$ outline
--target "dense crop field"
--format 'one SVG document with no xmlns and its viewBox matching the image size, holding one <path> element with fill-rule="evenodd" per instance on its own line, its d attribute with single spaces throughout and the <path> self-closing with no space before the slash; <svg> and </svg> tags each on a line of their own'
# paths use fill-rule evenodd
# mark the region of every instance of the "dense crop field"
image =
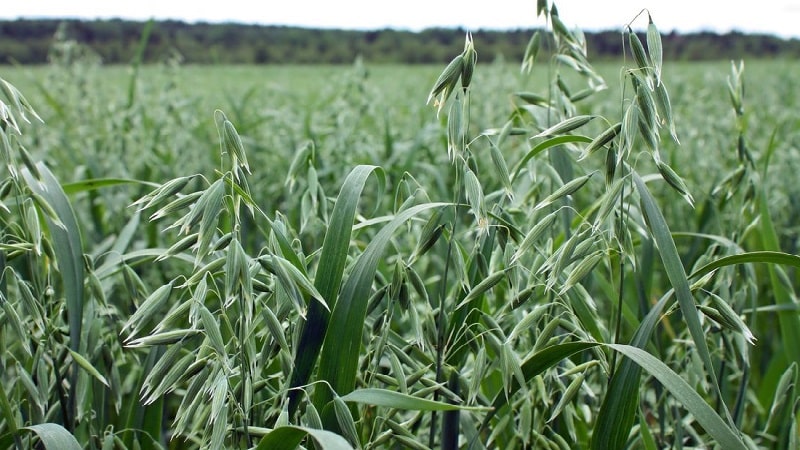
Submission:
<svg viewBox="0 0 800 450">
<path fill-rule="evenodd" d="M 800 319 L 797 295 L 800 129 L 797 61 L 741 61 L 697 64 L 662 62 L 654 30 L 626 60 L 593 67 L 582 51 L 580 35 L 558 28 L 540 39 L 560 57 L 522 62 L 495 61 L 470 40 L 447 68 L 420 66 L 184 67 L 168 61 L 156 66 L 104 67 L 74 41 L 57 42 L 50 66 L 0 69 L 4 168 L 0 190 L 0 448 L 149 448 L 558 448 L 798 448 L 797 365 L 800 361 Z"/>
</svg>

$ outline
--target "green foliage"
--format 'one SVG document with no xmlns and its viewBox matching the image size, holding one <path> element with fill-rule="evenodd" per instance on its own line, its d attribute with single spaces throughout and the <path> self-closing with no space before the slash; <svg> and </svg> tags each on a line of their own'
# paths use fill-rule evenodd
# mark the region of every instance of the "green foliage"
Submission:
<svg viewBox="0 0 800 450">
<path fill-rule="evenodd" d="M 717 66 L 673 66 L 652 17 L 643 38 L 628 31 L 624 66 L 596 68 L 589 60 L 587 36 L 565 27 L 555 6 L 541 1 L 538 10 L 552 27 L 524 40 L 521 69 L 502 63 L 486 64 L 478 33 L 465 36 L 461 53 L 447 54 L 440 73 L 425 68 L 367 67 L 361 60 L 346 70 L 320 66 L 265 71 L 226 66 L 226 85 L 171 60 L 152 68 L 135 62 L 130 72 L 100 66 L 95 54 L 73 40 L 59 39 L 51 51 L 51 66 L 34 71 L 22 92 L 3 80 L 0 200 L 0 448 L 331 448 L 664 448 L 668 447 L 791 448 L 797 445 L 797 359 L 792 342 L 796 327 L 797 187 L 785 182 L 796 170 L 796 120 L 774 98 L 794 98 L 788 66 L 766 65 L 758 96 L 744 96 L 744 65 L 732 65 L 728 82 L 703 78 Z M 158 27 L 137 43 L 145 61 Z M 606 71 L 619 81 L 606 84 Z"/>
</svg>

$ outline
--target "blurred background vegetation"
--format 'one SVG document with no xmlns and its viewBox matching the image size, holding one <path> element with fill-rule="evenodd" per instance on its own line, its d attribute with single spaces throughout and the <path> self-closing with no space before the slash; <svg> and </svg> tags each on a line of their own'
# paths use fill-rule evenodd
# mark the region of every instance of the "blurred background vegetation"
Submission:
<svg viewBox="0 0 800 450">
<path fill-rule="evenodd" d="M 186 23 L 179 21 L 158 21 L 153 28 L 144 57 L 144 62 L 157 62 L 178 57 L 187 64 L 349 64 L 359 57 L 370 63 L 438 64 L 448 62 L 454 52 L 461 48 L 466 30 L 459 28 L 433 28 L 417 32 L 388 29 L 364 31 L 252 25 L 233 23 Z M 20 19 L 11 21 L 0 21 L 0 64 L 47 64 L 55 34 L 60 28 L 68 37 L 89 46 L 105 64 L 127 64 L 131 62 L 146 23 L 119 19 L 86 21 L 50 19 Z M 776 36 L 735 32 L 720 34 L 710 32 L 686 33 L 669 32 L 663 36 L 665 59 L 679 61 L 719 60 L 763 58 L 800 58 L 800 39 L 785 40 Z M 476 44 L 480 45 L 483 61 L 496 59 L 520 61 L 533 30 L 518 29 L 509 31 L 472 30 Z M 589 54 L 594 62 L 619 58 L 623 53 L 622 29 L 585 34 Z"/>
</svg>

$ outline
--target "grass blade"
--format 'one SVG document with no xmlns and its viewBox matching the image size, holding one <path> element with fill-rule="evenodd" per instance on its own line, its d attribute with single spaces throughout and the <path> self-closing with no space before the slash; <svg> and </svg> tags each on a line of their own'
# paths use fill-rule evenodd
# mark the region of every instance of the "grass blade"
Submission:
<svg viewBox="0 0 800 450">
<path fill-rule="evenodd" d="M 600 345 L 599 343 L 583 342 L 570 342 L 568 343 L 558 344 L 547 347 L 535 353 L 521 364 L 521 370 L 525 380 L 528 381 L 547 370 L 566 358 L 574 354 Z M 521 387 L 513 376 L 507 392 L 501 392 L 497 394 L 492 402 L 492 410 L 487 414 L 482 423 L 481 428 L 485 430 L 490 421 L 503 407 L 507 405 L 512 395 Z"/>
<path fill-rule="evenodd" d="M 591 449 L 598 450 L 617 449 L 624 448 L 635 420 L 635 415 L 638 405 L 640 386 L 641 367 L 628 358 L 623 358 L 611 379 L 598 416 L 597 422 L 594 429 Z M 655 328 L 674 291 L 670 290 L 651 309 L 640 324 L 631 342 L 632 346 L 643 348 L 650 339 Z"/>
<path fill-rule="evenodd" d="M 63 184 L 62 188 L 66 195 L 71 195 L 88 191 L 97 190 L 102 188 L 133 184 L 154 188 L 158 188 L 159 184 L 147 181 L 122 178 L 99 178 L 97 179 L 89 179 Z"/>
<path fill-rule="evenodd" d="M 21 429 L 34 432 L 39 438 L 44 447 L 49 450 L 82 450 L 81 446 L 72 434 L 59 424 L 53 423 L 46 423 L 42 424 L 32 425 Z"/>
<path fill-rule="evenodd" d="M 747 450 L 738 432 L 727 425 L 724 419 L 711 408 L 703 399 L 684 379 L 656 357 L 637 347 L 618 344 L 607 344 L 607 346 L 631 359 L 660 382 L 694 417 L 697 421 L 717 442 L 721 448 Z"/>
<path fill-rule="evenodd" d="M 722 257 L 699 268 L 689 275 L 689 278 L 699 278 L 719 268 L 732 265 L 752 263 L 766 263 L 780 265 L 785 265 L 800 268 L 800 256 L 790 254 L 777 251 L 755 251 Z"/>
<path fill-rule="evenodd" d="M 45 199 L 55 212 L 62 226 L 55 224 L 51 218 L 45 215 L 52 236 L 54 248 L 64 283 L 70 333 L 70 349 L 76 352 L 80 350 L 81 323 L 83 308 L 84 273 L 83 248 L 79 226 L 71 205 L 60 185 L 52 173 L 43 163 L 39 162 L 37 167 L 43 179 L 37 181 L 29 171 L 22 169 L 22 174 L 32 191 Z"/>
<path fill-rule="evenodd" d="M 464 406 L 440 402 L 416 397 L 399 392 L 375 388 L 366 388 L 353 391 L 340 398 L 346 402 L 351 402 L 377 406 L 381 406 L 398 409 L 421 411 L 450 411 L 461 410 L 486 411 L 492 409 L 487 407 L 476 407 Z"/>
<path fill-rule="evenodd" d="M 559 136 L 548 139 L 538 144 L 525 155 L 517 164 L 513 172 L 512 181 L 516 180 L 524 168 L 528 161 L 545 150 L 560 145 L 570 143 L 591 143 L 592 139 L 584 136 L 576 135 L 568 135 L 564 136 Z"/>
<path fill-rule="evenodd" d="M 640 196 L 643 211 L 648 226 L 657 245 L 668 278 L 675 292 L 681 311 L 699 355 L 705 366 L 708 375 L 716 393 L 722 398 L 715 371 L 694 299 L 691 293 L 688 280 L 669 229 L 663 216 L 654 199 L 641 178 L 634 172 L 633 177 Z M 729 423 L 733 423 L 726 405 L 721 402 Z"/>
<path fill-rule="evenodd" d="M 761 239 L 763 248 L 768 251 L 779 252 L 780 248 L 776 231 L 769 210 L 766 193 L 762 184 L 759 190 L 758 197 L 758 204 L 761 227 Z M 779 326 L 783 342 L 792 343 L 800 342 L 800 316 L 793 312 L 784 311 L 778 313 Z M 768 270 L 775 303 L 778 306 L 795 304 L 792 294 L 780 280 L 778 272 L 780 268 L 769 265 Z M 800 345 L 782 345 L 784 351 L 789 362 L 800 363 Z"/>
<path fill-rule="evenodd" d="M 69 328 L 69 349 L 76 353 L 81 353 L 81 332 L 83 316 L 84 288 L 84 270 L 83 247 L 80 229 L 71 205 L 59 182 L 44 163 L 39 162 L 35 165 L 41 177 L 38 181 L 29 170 L 23 168 L 21 172 L 32 192 L 45 200 L 55 213 L 60 225 L 46 213 L 45 218 L 50 232 L 59 270 L 62 276 Z M 71 392 L 68 398 L 68 410 L 75 415 L 75 390 L 77 383 L 78 363 L 74 359 L 75 367 L 71 379 Z"/>
<path fill-rule="evenodd" d="M 394 232 L 414 216 L 429 209 L 445 206 L 445 203 L 425 203 L 404 210 L 378 232 L 364 251 L 355 262 L 338 300 L 332 308 L 331 318 L 321 353 L 318 379 L 327 381 L 336 394 L 347 394 L 354 390 L 363 330 L 369 295 L 364 294 L 371 291 L 371 286 L 377 267 L 380 262 Z M 330 392 L 326 389 L 316 390 L 315 406 L 320 409 L 330 401 Z"/>
<path fill-rule="evenodd" d="M 331 313 L 329 311 L 335 307 L 344 272 L 357 205 L 363 189 L 370 174 L 375 173 L 378 177 L 382 189 L 385 182 L 384 173 L 379 167 L 363 165 L 353 169 L 345 180 L 331 214 L 321 253 L 317 275 L 314 284 L 324 302 L 311 302 L 308 306 L 306 321 L 298 346 L 302 351 L 297 352 L 294 370 L 292 374 L 291 387 L 298 387 L 307 384 L 323 343 Z M 298 405 L 300 390 L 289 390 L 289 411 L 292 415 Z"/>
<path fill-rule="evenodd" d="M 305 437 L 310 436 L 318 446 L 319 450 L 353 450 L 353 447 L 341 436 L 328 431 L 296 426 L 282 426 L 271 431 L 262 438 L 255 450 L 295 450 Z"/>
<path fill-rule="evenodd" d="M 641 433 L 642 446 L 643 446 L 645 450 L 658 450 L 655 440 L 651 432 L 649 424 L 646 421 L 643 411 L 640 410 L 639 421 Z"/>
</svg>

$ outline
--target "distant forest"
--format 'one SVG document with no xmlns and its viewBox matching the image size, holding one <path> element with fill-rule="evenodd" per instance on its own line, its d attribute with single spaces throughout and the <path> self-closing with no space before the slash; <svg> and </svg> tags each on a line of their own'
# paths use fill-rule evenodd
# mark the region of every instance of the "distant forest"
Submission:
<svg viewBox="0 0 800 450">
<path fill-rule="evenodd" d="M 60 39 L 74 40 L 94 52 L 104 64 L 125 64 L 131 62 L 144 35 L 147 41 L 143 58 L 145 62 L 176 60 L 192 64 L 351 64 L 358 56 L 368 63 L 405 63 L 409 64 L 446 63 L 454 55 L 461 51 L 467 30 L 455 28 L 434 28 L 416 32 L 388 29 L 361 31 L 250 25 L 234 23 L 187 23 L 179 21 L 155 21 L 147 34 L 143 34 L 148 23 L 115 19 L 88 21 L 45 19 L 20 19 L 11 21 L 0 21 L 0 64 L 47 64 L 56 33 L 60 29 Z M 668 32 L 663 35 L 664 58 L 672 60 L 713 60 L 768 58 L 800 58 L 800 39 L 785 40 L 771 35 L 738 33 L 719 34 L 707 32 L 686 34 Z M 507 31 L 471 30 L 481 59 L 488 61 L 500 58 L 511 61 L 521 60 L 527 44 L 535 29 L 517 29 Z M 589 56 L 595 61 L 618 58 L 622 55 L 623 41 L 620 30 L 585 33 Z"/>
</svg>

